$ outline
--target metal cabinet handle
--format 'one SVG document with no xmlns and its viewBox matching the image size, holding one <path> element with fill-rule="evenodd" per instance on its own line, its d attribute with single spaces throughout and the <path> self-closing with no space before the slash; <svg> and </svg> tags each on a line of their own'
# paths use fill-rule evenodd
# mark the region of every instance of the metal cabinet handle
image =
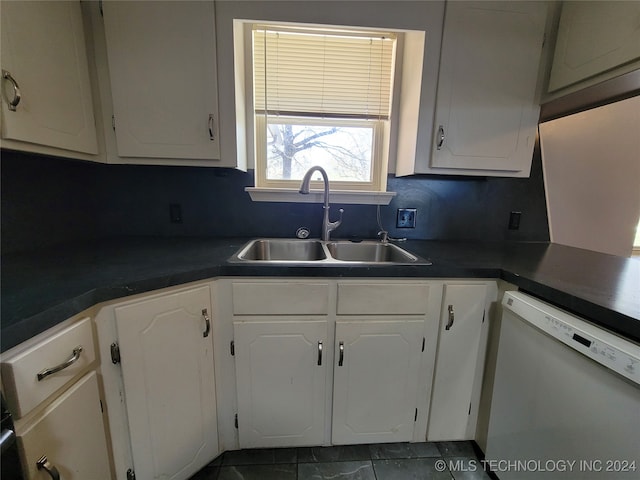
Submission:
<svg viewBox="0 0 640 480">
<path fill-rule="evenodd" d="M 205 330 L 203 333 L 203 337 L 205 338 L 209 336 L 211 328 L 211 324 L 207 309 L 203 309 L 202 311 L 202 315 L 205 321 Z"/>
<path fill-rule="evenodd" d="M 60 480 L 60 475 L 56 467 L 50 463 L 44 454 L 36 463 L 38 470 L 45 470 L 50 476 L 54 480 Z"/>
<path fill-rule="evenodd" d="M 322 359 L 323 347 L 323 343 L 324 342 L 320 341 L 318 343 L 318 354 L 317 365 L 320 366 L 322 365 Z"/>
<path fill-rule="evenodd" d="M 454 322 L 455 317 L 454 313 L 454 309 L 453 305 L 448 305 L 448 322 L 445 328 L 448 332 L 452 326 Z"/>
<path fill-rule="evenodd" d="M 70 366 L 79 360 L 81 352 L 83 351 L 82 345 L 78 345 L 78 346 L 74 348 L 72 352 L 72 356 L 61 364 L 54 367 L 45 369 L 37 374 L 37 380 L 41 381 L 47 377 L 60 371 Z"/>
<path fill-rule="evenodd" d="M 441 124 L 438 129 L 437 140 L 437 150 L 440 150 L 444 143 L 445 139 L 444 127 Z"/>
<path fill-rule="evenodd" d="M 210 140 L 213 141 L 215 140 L 214 129 L 214 118 L 213 114 L 209 114 L 208 121 L 208 128 Z"/>
<path fill-rule="evenodd" d="M 10 429 L 2 429 L 0 436 L 0 452 L 3 453 L 7 450 L 13 445 L 14 445 L 16 436 L 14 431 Z"/>
<path fill-rule="evenodd" d="M 344 342 L 340 341 L 342 342 L 339 342 L 339 359 L 338 366 L 343 366 L 344 358 Z"/>
<path fill-rule="evenodd" d="M 13 99 L 8 102 L 8 107 L 10 111 L 16 111 L 16 108 L 19 103 L 21 99 L 20 89 L 16 81 L 8 71 L 2 69 L 2 77 L 7 80 L 11 82 L 13 87 L 14 92 Z"/>
</svg>

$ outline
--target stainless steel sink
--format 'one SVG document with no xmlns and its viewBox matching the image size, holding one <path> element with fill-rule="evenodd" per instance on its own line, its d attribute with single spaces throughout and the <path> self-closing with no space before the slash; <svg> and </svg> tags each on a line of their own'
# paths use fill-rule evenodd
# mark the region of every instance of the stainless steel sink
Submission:
<svg viewBox="0 0 640 480">
<path fill-rule="evenodd" d="M 414 263 L 420 260 L 416 256 L 393 244 L 387 243 L 363 241 L 364 242 L 330 242 L 326 244 L 328 250 L 332 258 L 340 261 L 351 262 L 376 263 Z"/>
<path fill-rule="evenodd" d="M 387 265 L 410 264 L 430 265 L 431 263 L 393 244 L 376 241 L 363 241 L 359 242 L 345 241 L 331 241 L 287 239 L 258 239 L 250 241 L 228 260 L 233 263 L 290 264 L 330 264 L 334 265 L 351 264 L 383 264 Z"/>
<path fill-rule="evenodd" d="M 327 258 L 322 242 L 314 240 L 265 239 L 259 239 L 251 242 L 244 247 L 237 255 L 238 259 L 252 261 L 283 262 L 297 262 L 316 261 L 323 260 Z"/>
</svg>

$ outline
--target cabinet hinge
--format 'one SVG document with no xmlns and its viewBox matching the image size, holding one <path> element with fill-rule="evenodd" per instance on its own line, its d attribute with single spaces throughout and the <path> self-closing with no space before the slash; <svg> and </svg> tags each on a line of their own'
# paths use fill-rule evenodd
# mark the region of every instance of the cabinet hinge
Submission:
<svg viewBox="0 0 640 480">
<path fill-rule="evenodd" d="M 113 364 L 119 364 L 121 361 L 119 346 L 116 342 L 112 343 L 110 347 L 111 359 Z"/>
<path fill-rule="evenodd" d="M 414 421 L 415 422 L 417 421 L 418 411 L 417 407 L 415 410 Z"/>
<path fill-rule="evenodd" d="M 133 469 L 128 469 L 126 473 L 126 479 L 129 480 L 134 480 L 137 478 Z"/>
<path fill-rule="evenodd" d="M 115 115 L 112 115 L 112 123 L 111 121 L 113 131 L 117 130 L 116 129 L 115 119 Z"/>
<path fill-rule="evenodd" d="M 230 354 L 233 356 L 235 356 L 235 346 L 234 341 L 231 341 L 230 344 Z"/>
<path fill-rule="evenodd" d="M 234 419 L 234 425 L 237 430 L 238 428 L 238 414 L 235 414 Z"/>
<path fill-rule="evenodd" d="M 423 352 L 425 351 L 425 347 L 426 341 L 425 337 L 423 337 L 422 344 L 422 346 L 421 351 Z"/>
</svg>

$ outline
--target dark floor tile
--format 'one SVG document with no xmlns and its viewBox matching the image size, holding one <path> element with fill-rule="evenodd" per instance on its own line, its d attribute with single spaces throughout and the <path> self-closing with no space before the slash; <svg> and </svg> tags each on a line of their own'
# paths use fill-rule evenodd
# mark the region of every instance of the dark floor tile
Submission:
<svg viewBox="0 0 640 480">
<path fill-rule="evenodd" d="M 235 451 L 229 451 L 225 452 L 224 457 L 221 464 L 225 466 L 240 465 L 258 465 L 297 463 L 297 452 L 296 448 L 275 448 L 273 449 L 246 449 Z"/>
<path fill-rule="evenodd" d="M 474 456 L 472 457 L 446 457 L 445 460 L 450 471 L 455 480 L 490 480 L 491 478 L 483 469 L 484 465 Z"/>
<path fill-rule="evenodd" d="M 214 466 L 216 467 L 207 466 L 201 470 L 196 474 L 188 480 L 215 480 L 217 479 L 220 467 Z"/>
<path fill-rule="evenodd" d="M 445 442 L 437 442 L 437 446 L 442 456 L 449 457 L 476 457 L 476 453 L 474 449 L 472 441 L 447 441 Z"/>
<path fill-rule="evenodd" d="M 376 480 L 371 461 L 362 461 L 350 461 L 326 463 L 298 463 L 298 480 Z"/>
<path fill-rule="evenodd" d="M 437 457 L 442 456 L 435 443 L 389 443 L 387 444 L 375 444 L 369 445 L 372 460 L 381 459 L 414 458 Z"/>
<path fill-rule="evenodd" d="M 397 459 L 375 460 L 372 462 L 377 480 L 452 480 L 452 476 L 446 468 L 446 464 L 436 462 L 444 462 L 439 458 L 414 458 L 410 459 Z"/>
<path fill-rule="evenodd" d="M 296 464 L 274 464 L 270 465 L 251 465 L 221 466 L 217 480 L 296 480 L 297 476 L 297 471 Z"/>
<path fill-rule="evenodd" d="M 366 460 L 371 459 L 368 445 L 343 445 L 345 446 L 319 447 L 298 448 L 298 463 L 332 462 L 343 461 Z"/>
</svg>

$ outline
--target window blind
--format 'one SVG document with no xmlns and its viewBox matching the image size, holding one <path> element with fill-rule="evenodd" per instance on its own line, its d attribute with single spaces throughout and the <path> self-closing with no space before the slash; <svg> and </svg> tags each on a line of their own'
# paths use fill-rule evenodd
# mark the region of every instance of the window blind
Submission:
<svg viewBox="0 0 640 480">
<path fill-rule="evenodd" d="M 388 119 L 390 113 L 395 49 L 395 37 L 391 34 L 365 32 L 323 31 L 303 29 L 291 30 L 268 26 L 255 26 L 253 30 L 254 78 L 254 98 L 256 113 L 265 113 L 269 115 L 316 116 L 332 118 Z"/>
</svg>

